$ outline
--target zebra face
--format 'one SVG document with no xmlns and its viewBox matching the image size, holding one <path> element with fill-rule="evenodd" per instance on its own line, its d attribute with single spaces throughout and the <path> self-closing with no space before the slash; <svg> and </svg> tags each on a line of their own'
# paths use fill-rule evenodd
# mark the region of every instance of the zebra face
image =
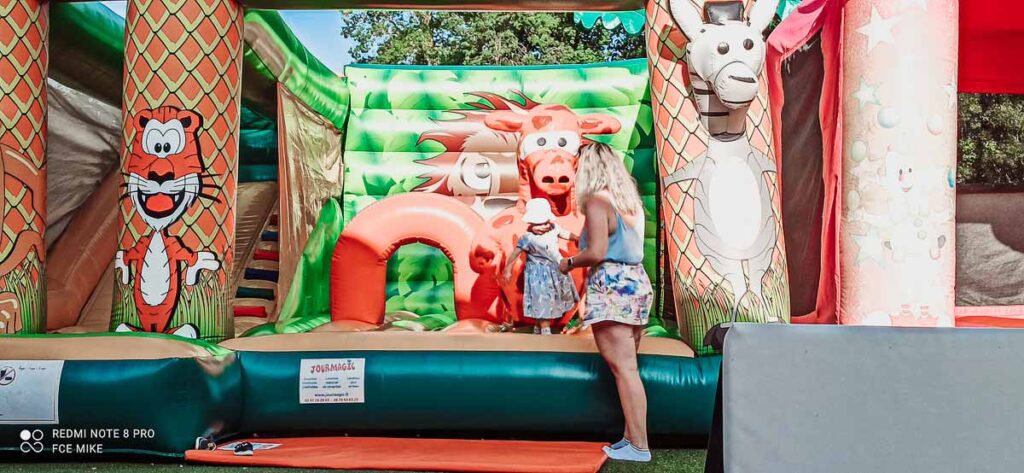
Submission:
<svg viewBox="0 0 1024 473">
<path fill-rule="evenodd" d="M 690 0 L 671 0 L 670 7 L 674 18 L 689 40 L 687 47 L 687 61 L 691 74 L 705 83 L 727 108 L 736 109 L 747 107 L 759 91 L 759 76 L 764 66 L 765 54 L 765 43 L 762 33 L 773 17 L 778 0 L 759 0 L 755 3 L 747 20 L 743 20 L 743 2 L 734 2 L 707 4 L 708 16 L 712 21 L 706 23 Z"/>
</svg>

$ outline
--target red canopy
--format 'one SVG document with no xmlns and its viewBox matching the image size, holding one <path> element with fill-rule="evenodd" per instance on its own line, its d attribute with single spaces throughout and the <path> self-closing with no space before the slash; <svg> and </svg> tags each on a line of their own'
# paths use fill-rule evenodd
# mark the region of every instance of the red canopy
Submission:
<svg viewBox="0 0 1024 473">
<path fill-rule="evenodd" d="M 1005 93 L 1024 94 L 1024 3 L 1017 0 L 967 0 L 960 2 L 959 69 L 958 87 L 961 92 L 980 93 Z"/>
</svg>

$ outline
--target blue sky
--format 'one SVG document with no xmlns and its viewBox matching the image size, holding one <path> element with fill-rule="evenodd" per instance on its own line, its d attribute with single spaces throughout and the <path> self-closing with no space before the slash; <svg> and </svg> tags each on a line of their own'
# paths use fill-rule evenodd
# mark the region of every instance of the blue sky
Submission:
<svg viewBox="0 0 1024 473">
<path fill-rule="evenodd" d="M 283 10 L 279 12 L 285 21 L 306 47 L 330 69 L 337 73 L 343 72 L 343 67 L 353 61 L 348 52 L 352 40 L 340 37 L 340 24 L 341 16 L 339 11 L 335 10 L 306 11 L 296 10 Z M 124 17 L 127 2 L 121 1 L 106 1 L 100 2 Z"/>
</svg>

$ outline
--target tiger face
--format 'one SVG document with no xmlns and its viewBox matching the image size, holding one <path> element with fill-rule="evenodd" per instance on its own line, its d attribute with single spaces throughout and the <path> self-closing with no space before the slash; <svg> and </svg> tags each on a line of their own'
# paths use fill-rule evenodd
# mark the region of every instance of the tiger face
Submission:
<svg viewBox="0 0 1024 473">
<path fill-rule="evenodd" d="M 147 225 L 156 230 L 163 230 L 178 219 L 202 194 L 203 165 L 197 135 L 203 119 L 194 112 L 165 105 L 157 109 L 140 111 L 135 120 L 135 137 L 127 164 L 127 191 L 125 195 L 131 198 L 134 205 Z"/>
</svg>

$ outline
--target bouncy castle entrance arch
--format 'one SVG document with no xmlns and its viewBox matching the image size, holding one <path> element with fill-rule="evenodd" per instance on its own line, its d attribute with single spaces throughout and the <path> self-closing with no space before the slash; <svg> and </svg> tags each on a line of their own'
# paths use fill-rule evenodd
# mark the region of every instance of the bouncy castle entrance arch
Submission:
<svg viewBox="0 0 1024 473">
<path fill-rule="evenodd" d="M 494 282 L 482 277 L 470 267 L 470 251 L 474 235 L 484 223 L 481 217 L 459 201 L 441 195 L 408 193 L 394 196 L 376 203 L 361 211 L 349 224 L 340 237 L 333 256 L 331 275 L 331 290 L 333 294 L 345 293 L 346 297 L 331 297 L 331 318 L 335 321 L 351 320 L 379 326 L 383 322 L 385 307 L 385 277 L 387 261 L 398 247 L 413 243 L 423 243 L 439 249 L 451 260 L 453 268 L 456 315 L 461 319 L 484 319 L 498 322 L 494 306 L 498 288 Z"/>
</svg>

